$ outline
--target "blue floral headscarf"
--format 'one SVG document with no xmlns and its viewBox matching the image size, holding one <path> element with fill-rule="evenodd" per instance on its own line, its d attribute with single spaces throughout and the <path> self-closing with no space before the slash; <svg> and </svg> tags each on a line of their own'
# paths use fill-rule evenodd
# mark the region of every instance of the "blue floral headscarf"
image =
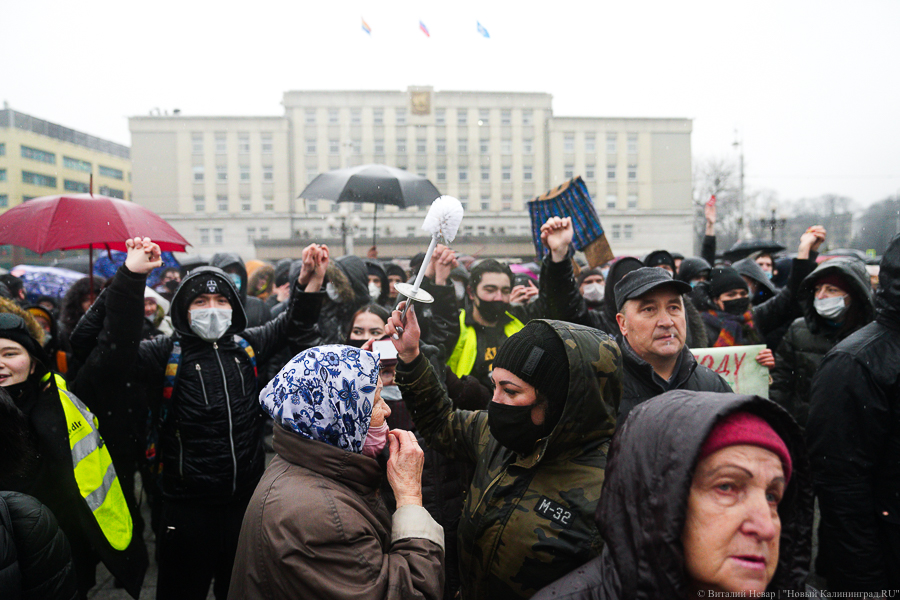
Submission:
<svg viewBox="0 0 900 600">
<path fill-rule="evenodd" d="M 342 344 L 310 348 L 291 359 L 260 393 L 260 403 L 276 422 L 308 439 L 320 441 L 351 452 L 360 453 L 369 428 L 379 372 L 378 355 Z"/>
</svg>

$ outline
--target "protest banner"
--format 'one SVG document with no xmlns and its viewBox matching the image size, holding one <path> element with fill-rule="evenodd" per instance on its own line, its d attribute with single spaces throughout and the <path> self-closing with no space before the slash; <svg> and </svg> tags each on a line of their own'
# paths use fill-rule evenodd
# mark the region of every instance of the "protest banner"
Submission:
<svg viewBox="0 0 900 600">
<path fill-rule="evenodd" d="M 767 347 L 764 345 L 752 345 L 715 348 L 691 349 L 699 364 L 708 367 L 727 381 L 735 393 L 761 396 L 768 399 L 769 379 L 769 369 L 757 363 L 756 358 L 759 353 Z"/>
</svg>

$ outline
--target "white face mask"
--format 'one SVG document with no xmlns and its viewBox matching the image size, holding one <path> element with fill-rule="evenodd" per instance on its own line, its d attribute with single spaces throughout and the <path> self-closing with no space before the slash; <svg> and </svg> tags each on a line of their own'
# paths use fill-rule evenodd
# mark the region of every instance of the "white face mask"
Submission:
<svg viewBox="0 0 900 600">
<path fill-rule="evenodd" d="M 465 298 L 465 294 L 466 288 L 465 284 L 463 282 L 454 280 L 453 283 L 454 288 L 456 297 L 459 302 L 463 302 Z"/>
<path fill-rule="evenodd" d="M 836 321 L 840 319 L 849 307 L 844 301 L 847 295 L 818 299 L 814 299 L 814 308 L 819 315 L 826 319 Z"/>
<path fill-rule="evenodd" d="M 600 302 L 604 299 L 605 293 L 605 285 L 598 283 L 592 283 L 584 286 L 584 290 L 583 297 L 590 302 Z"/>
<path fill-rule="evenodd" d="M 368 285 L 368 289 L 370 297 L 373 301 L 377 301 L 381 294 L 381 287 L 375 283 L 370 281 Z"/>
<path fill-rule="evenodd" d="M 206 341 L 211 342 L 215 341 L 222 337 L 231 325 L 232 321 L 232 309 L 206 308 L 192 309 L 190 312 L 190 325 L 191 329 L 197 336 Z"/>
<path fill-rule="evenodd" d="M 326 293 L 330 300 L 334 302 L 339 302 L 340 297 L 337 291 L 332 283 L 328 282 L 326 285 Z"/>
</svg>

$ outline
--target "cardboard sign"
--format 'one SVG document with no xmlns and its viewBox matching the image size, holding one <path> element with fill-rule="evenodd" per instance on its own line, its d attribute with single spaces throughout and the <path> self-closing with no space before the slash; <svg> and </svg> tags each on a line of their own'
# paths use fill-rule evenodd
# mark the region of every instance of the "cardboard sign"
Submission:
<svg viewBox="0 0 900 600">
<path fill-rule="evenodd" d="M 752 345 L 750 346 L 737 346 L 717 348 L 704 348 L 691 350 L 699 364 L 708 367 L 727 381 L 735 393 L 761 396 L 768 399 L 769 379 L 769 369 L 756 362 L 757 355 L 767 347 L 763 345 Z"/>
</svg>

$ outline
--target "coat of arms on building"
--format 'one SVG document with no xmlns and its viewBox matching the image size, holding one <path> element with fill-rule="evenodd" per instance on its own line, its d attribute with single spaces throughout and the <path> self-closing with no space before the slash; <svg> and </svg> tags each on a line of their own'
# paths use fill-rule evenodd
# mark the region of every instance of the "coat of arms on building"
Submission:
<svg viewBox="0 0 900 600">
<path fill-rule="evenodd" d="M 431 111 L 431 93 L 427 91 L 412 91 L 410 94 L 410 99 L 411 113 L 414 115 L 428 115 Z"/>
</svg>

